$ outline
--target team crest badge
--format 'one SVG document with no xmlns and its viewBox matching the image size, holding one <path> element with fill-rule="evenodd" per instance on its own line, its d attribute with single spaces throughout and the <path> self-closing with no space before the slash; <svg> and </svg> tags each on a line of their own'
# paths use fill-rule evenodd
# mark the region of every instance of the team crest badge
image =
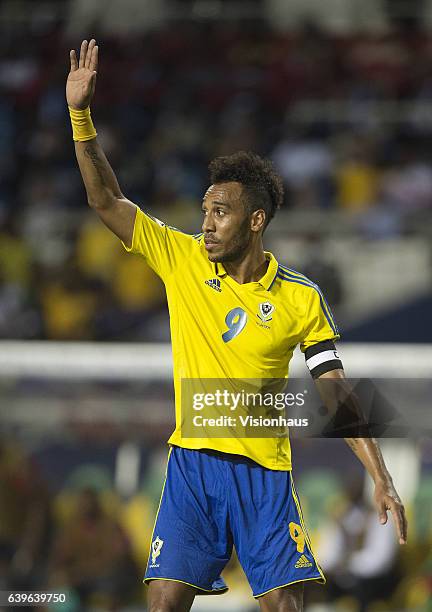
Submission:
<svg viewBox="0 0 432 612">
<path fill-rule="evenodd" d="M 152 551 L 151 555 L 152 559 L 152 567 L 159 567 L 155 565 L 157 559 L 161 552 L 161 549 L 163 545 L 164 541 L 159 538 L 159 536 L 157 536 L 155 540 L 152 543 Z"/>
<path fill-rule="evenodd" d="M 259 313 L 258 315 L 261 320 L 266 322 L 272 320 L 272 315 L 275 309 L 275 306 L 269 302 L 264 302 L 259 304 Z"/>
</svg>

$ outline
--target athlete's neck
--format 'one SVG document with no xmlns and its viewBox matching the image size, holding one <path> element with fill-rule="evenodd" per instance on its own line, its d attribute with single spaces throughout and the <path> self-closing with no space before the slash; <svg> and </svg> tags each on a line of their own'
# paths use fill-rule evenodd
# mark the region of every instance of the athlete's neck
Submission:
<svg viewBox="0 0 432 612">
<path fill-rule="evenodd" d="M 234 279 L 237 283 L 242 284 L 259 281 L 263 277 L 267 270 L 269 263 L 265 256 L 265 255 L 262 245 L 257 245 L 257 249 L 251 249 L 246 252 L 242 258 L 236 261 L 224 263 L 224 267 L 228 275 Z"/>
</svg>

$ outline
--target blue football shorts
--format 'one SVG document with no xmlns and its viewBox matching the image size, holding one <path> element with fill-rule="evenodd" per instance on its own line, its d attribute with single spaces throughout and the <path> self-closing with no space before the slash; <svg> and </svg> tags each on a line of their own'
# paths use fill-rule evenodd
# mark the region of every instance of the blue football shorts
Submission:
<svg viewBox="0 0 432 612">
<path fill-rule="evenodd" d="M 304 523 L 298 496 L 294 486 L 291 472 L 270 470 L 243 456 L 204 450 L 191 450 L 174 446 L 170 450 L 166 476 L 151 542 L 149 558 L 144 579 L 147 583 L 154 579 L 178 581 L 196 587 L 199 594 L 214 594 L 226 592 L 227 587 L 220 574 L 231 558 L 233 546 L 252 589 L 254 597 L 259 597 L 272 590 L 298 582 L 314 580 L 326 582 L 322 571 L 315 559 Z"/>
</svg>

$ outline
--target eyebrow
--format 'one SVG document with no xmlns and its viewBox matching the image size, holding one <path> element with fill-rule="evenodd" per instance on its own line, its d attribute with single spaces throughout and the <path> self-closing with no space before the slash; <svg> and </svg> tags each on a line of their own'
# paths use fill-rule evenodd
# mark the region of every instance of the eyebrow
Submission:
<svg viewBox="0 0 432 612">
<path fill-rule="evenodd" d="M 224 203 L 216 200 L 212 200 L 214 201 L 211 201 L 211 204 L 218 206 L 222 206 L 227 208 L 230 209 L 233 207 L 228 203 Z M 204 203 L 204 198 L 202 203 L 203 205 Z"/>
</svg>

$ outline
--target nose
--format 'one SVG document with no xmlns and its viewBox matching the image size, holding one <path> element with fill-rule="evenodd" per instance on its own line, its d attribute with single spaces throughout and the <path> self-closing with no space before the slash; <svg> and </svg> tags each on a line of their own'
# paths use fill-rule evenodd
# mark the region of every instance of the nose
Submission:
<svg viewBox="0 0 432 612">
<path fill-rule="evenodd" d="M 209 212 L 204 216 L 202 225 L 202 229 L 203 233 L 205 233 L 214 232 L 216 228 L 215 227 L 213 215 Z"/>
</svg>

